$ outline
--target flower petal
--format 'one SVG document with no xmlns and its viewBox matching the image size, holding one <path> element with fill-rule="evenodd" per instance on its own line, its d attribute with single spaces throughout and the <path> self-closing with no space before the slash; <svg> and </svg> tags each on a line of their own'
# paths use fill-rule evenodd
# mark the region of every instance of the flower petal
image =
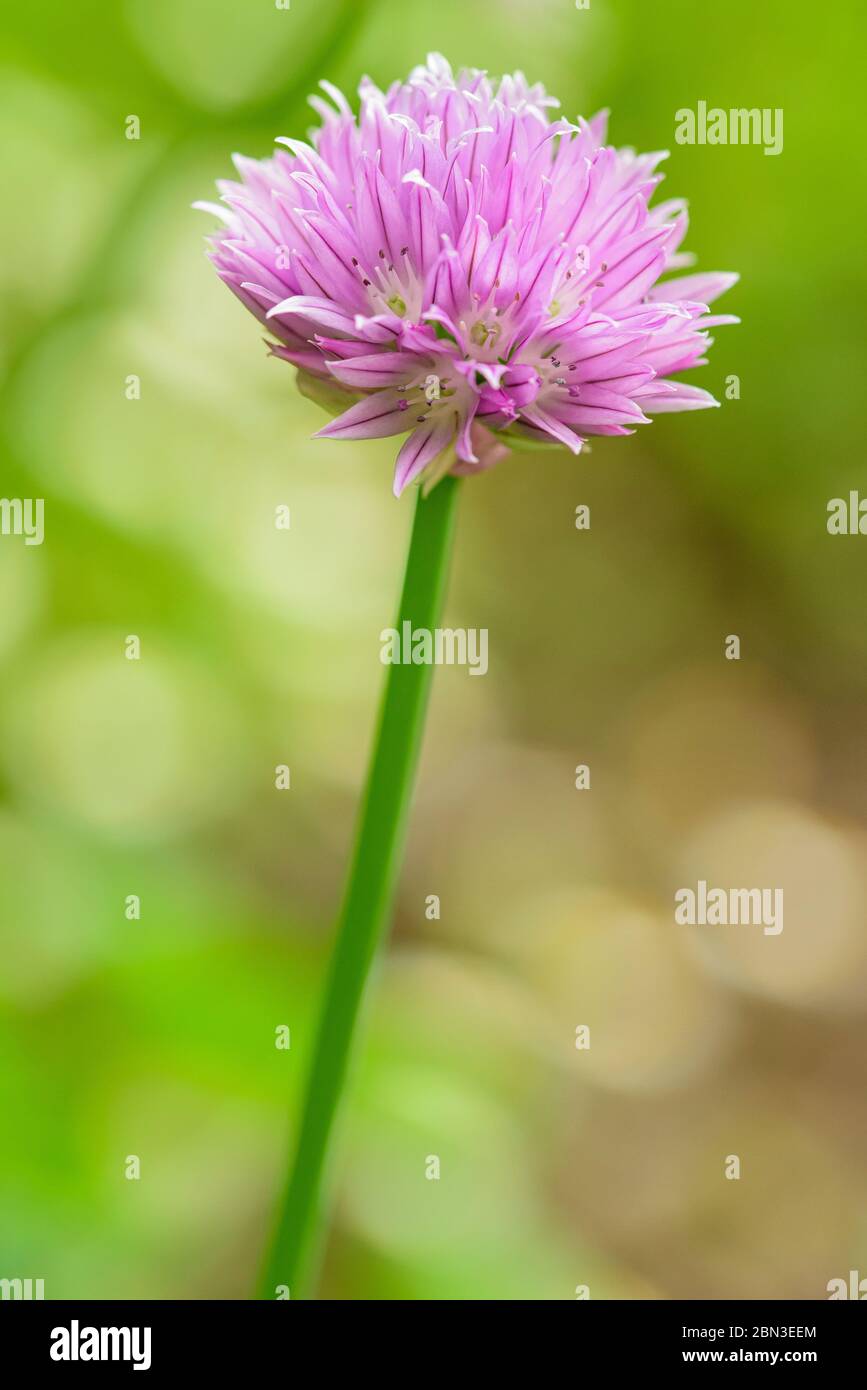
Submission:
<svg viewBox="0 0 867 1390">
<path fill-rule="evenodd" d="M 533 404 L 525 407 L 520 413 L 520 418 L 534 428 L 563 444 L 576 455 L 580 452 L 584 441 L 571 430 L 568 426 L 535 401 Z"/>
<path fill-rule="evenodd" d="M 661 394 L 654 390 L 660 383 L 653 383 L 648 395 L 640 397 L 643 408 L 651 414 L 670 412 L 677 412 L 708 408 L 719 407 L 720 403 L 709 393 L 701 388 L 681 383 L 667 383 L 675 387 L 674 391 Z"/>
<path fill-rule="evenodd" d="M 399 496 L 408 484 L 414 480 L 438 455 L 453 442 L 455 431 L 454 416 L 449 413 L 431 417 L 412 433 L 404 443 L 397 457 L 393 485 L 395 496 Z"/>
<path fill-rule="evenodd" d="M 343 383 L 356 389 L 370 389 L 408 384 L 425 370 L 424 360 L 414 354 L 397 351 L 381 351 L 374 353 L 343 359 L 327 360 L 325 364 L 334 376 Z"/>
<path fill-rule="evenodd" d="M 405 432 L 410 426 L 412 418 L 409 414 L 405 398 L 395 390 L 389 389 L 375 392 L 359 401 L 316 433 L 314 437 L 338 439 L 361 439 L 386 437 Z"/>
</svg>

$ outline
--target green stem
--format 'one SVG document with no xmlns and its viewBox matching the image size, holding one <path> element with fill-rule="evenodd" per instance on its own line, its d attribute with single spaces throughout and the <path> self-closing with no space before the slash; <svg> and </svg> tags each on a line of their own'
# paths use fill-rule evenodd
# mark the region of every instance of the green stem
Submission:
<svg viewBox="0 0 867 1390">
<path fill-rule="evenodd" d="M 427 665 L 390 664 L 377 737 L 370 765 L 355 848 L 331 962 L 326 992 L 304 1102 L 294 1164 L 284 1197 L 262 1288 L 262 1297 L 274 1299 L 278 1285 L 289 1286 L 291 1298 L 304 1297 L 318 1255 L 320 1228 L 328 1207 L 327 1174 L 335 1122 L 351 1056 L 361 1004 L 375 955 L 388 923 L 400 865 L 433 668 Z M 454 522 L 457 479 L 448 476 L 426 497 L 418 497 L 397 624 L 432 630 L 438 625 L 445 589 Z"/>
</svg>

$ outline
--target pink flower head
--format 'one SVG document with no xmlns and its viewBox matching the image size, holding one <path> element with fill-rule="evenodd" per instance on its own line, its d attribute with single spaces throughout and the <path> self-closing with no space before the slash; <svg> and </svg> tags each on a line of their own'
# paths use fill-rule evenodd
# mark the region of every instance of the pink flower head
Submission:
<svg viewBox="0 0 867 1390">
<path fill-rule="evenodd" d="M 578 453 L 587 435 L 625 435 L 655 412 L 697 409 L 718 404 L 706 391 L 668 378 L 705 361 L 709 327 L 738 320 L 709 314 L 707 305 L 738 279 L 727 273 L 692 274 L 658 283 L 662 274 L 690 262 L 678 252 L 688 224 L 682 199 L 648 206 L 661 176 L 654 171 L 664 154 L 637 155 L 605 144 L 606 113 L 576 123 L 548 117 L 557 102 L 518 73 L 495 84 L 477 69 L 453 74 L 444 57 L 435 55 L 384 94 L 368 78 L 361 82 L 358 118 L 338 90 L 320 83 L 333 104 L 310 99 L 323 121 L 308 143 L 286 138 L 272 160 L 234 159 L 242 181 L 219 183 L 226 208 L 200 203 L 227 224 L 213 240 L 211 257 L 222 279 L 277 339 L 270 350 L 299 368 L 299 385 L 337 414 L 318 434 L 335 440 L 407 435 L 396 457 L 395 494 L 414 480 L 483 469 L 507 451 L 503 443 L 558 444 Z"/>
</svg>

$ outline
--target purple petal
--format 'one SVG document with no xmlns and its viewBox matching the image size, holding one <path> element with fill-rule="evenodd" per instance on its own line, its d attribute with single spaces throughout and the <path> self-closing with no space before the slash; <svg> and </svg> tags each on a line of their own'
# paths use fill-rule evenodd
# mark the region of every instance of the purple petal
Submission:
<svg viewBox="0 0 867 1390">
<path fill-rule="evenodd" d="M 442 416 L 431 418 L 414 431 L 403 444 L 396 461 L 393 489 L 396 497 L 450 444 L 454 437 L 454 416 Z"/>
<path fill-rule="evenodd" d="M 387 389 L 363 398 L 316 433 L 314 437 L 351 440 L 386 437 L 405 432 L 409 427 L 412 419 L 403 396 L 395 390 Z"/>
</svg>

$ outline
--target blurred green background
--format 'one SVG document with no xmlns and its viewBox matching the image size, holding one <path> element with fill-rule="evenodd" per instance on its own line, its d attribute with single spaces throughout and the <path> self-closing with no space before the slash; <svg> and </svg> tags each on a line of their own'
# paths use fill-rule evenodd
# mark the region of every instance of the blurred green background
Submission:
<svg viewBox="0 0 867 1390">
<path fill-rule="evenodd" d="M 189 209 L 229 172 L 232 149 L 257 157 L 314 123 L 304 98 L 324 76 L 351 92 L 365 71 L 385 85 L 437 47 L 453 61 L 541 79 L 571 117 L 609 105 L 614 143 L 673 150 L 663 192 L 688 196 L 699 269 L 739 269 L 743 281 L 722 303 L 744 326 L 722 329 L 699 382 L 721 397 L 729 374 L 742 390 L 717 413 L 665 417 L 630 440 L 597 440 L 583 457 L 522 454 L 463 486 L 448 622 L 490 629 L 489 676 L 439 669 L 391 948 L 379 974 L 341 1139 L 338 1202 L 320 1289 L 327 1298 L 571 1299 L 583 1284 L 594 1298 L 824 1298 L 828 1279 L 867 1269 L 867 835 L 867 540 L 826 534 L 827 499 L 867 485 L 860 415 L 864 381 L 863 8 L 855 4 L 595 0 L 405 3 L 394 0 L 140 0 L 6 7 L 0 65 L 0 133 L 6 194 L 0 228 L 2 495 L 46 498 L 45 545 L 0 537 L 0 1277 L 44 1277 L 47 1298 L 250 1297 L 291 1137 L 383 671 L 377 634 L 392 621 L 412 504 L 391 498 L 392 445 L 310 442 L 321 418 L 204 259 L 209 218 Z M 673 892 L 697 880 L 785 888 L 784 934 L 674 927 Z M 675 110 L 708 105 L 784 108 L 785 151 L 674 146 Z M 741 635 L 742 661 L 723 659 L 726 634 Z M 591 791 L 574 790 L 575 764 L 591 765 Z M 273 788 L 278 763 L 292 766 L 291 792 Z M 740 1155 L 742 1180 L 724 1179 L 726 1155 Z M 574 530 L 577 504 L 591 506 L 591 530 Z M 127 635 L 141 636 L 141 661 L 124 659 Z M 441 1157 L 441 1181 L 424 1179 L 428 1154 Z M 127 895 L 141 895 L 141 921 L 126 920 Z M 277 505 L 291 507 L 291 530 L 274 529 Z M 575 1051 L 577 1025 L 591 1027 L 591 1049 Z M 279 1024 L 291 1027 L 291 1050 L 273 1046 Z M 129 1154 L 141 1157 L 141 1180 L 124 1178 Z M 443 916 L 426 920 L 425 896 L 436 893 Z M 141 140 L 125 139 L 127 116 L 140 117 Z M 130 373 L 141 377 L 141 400 L 125 398 Z"/>
</svg>

